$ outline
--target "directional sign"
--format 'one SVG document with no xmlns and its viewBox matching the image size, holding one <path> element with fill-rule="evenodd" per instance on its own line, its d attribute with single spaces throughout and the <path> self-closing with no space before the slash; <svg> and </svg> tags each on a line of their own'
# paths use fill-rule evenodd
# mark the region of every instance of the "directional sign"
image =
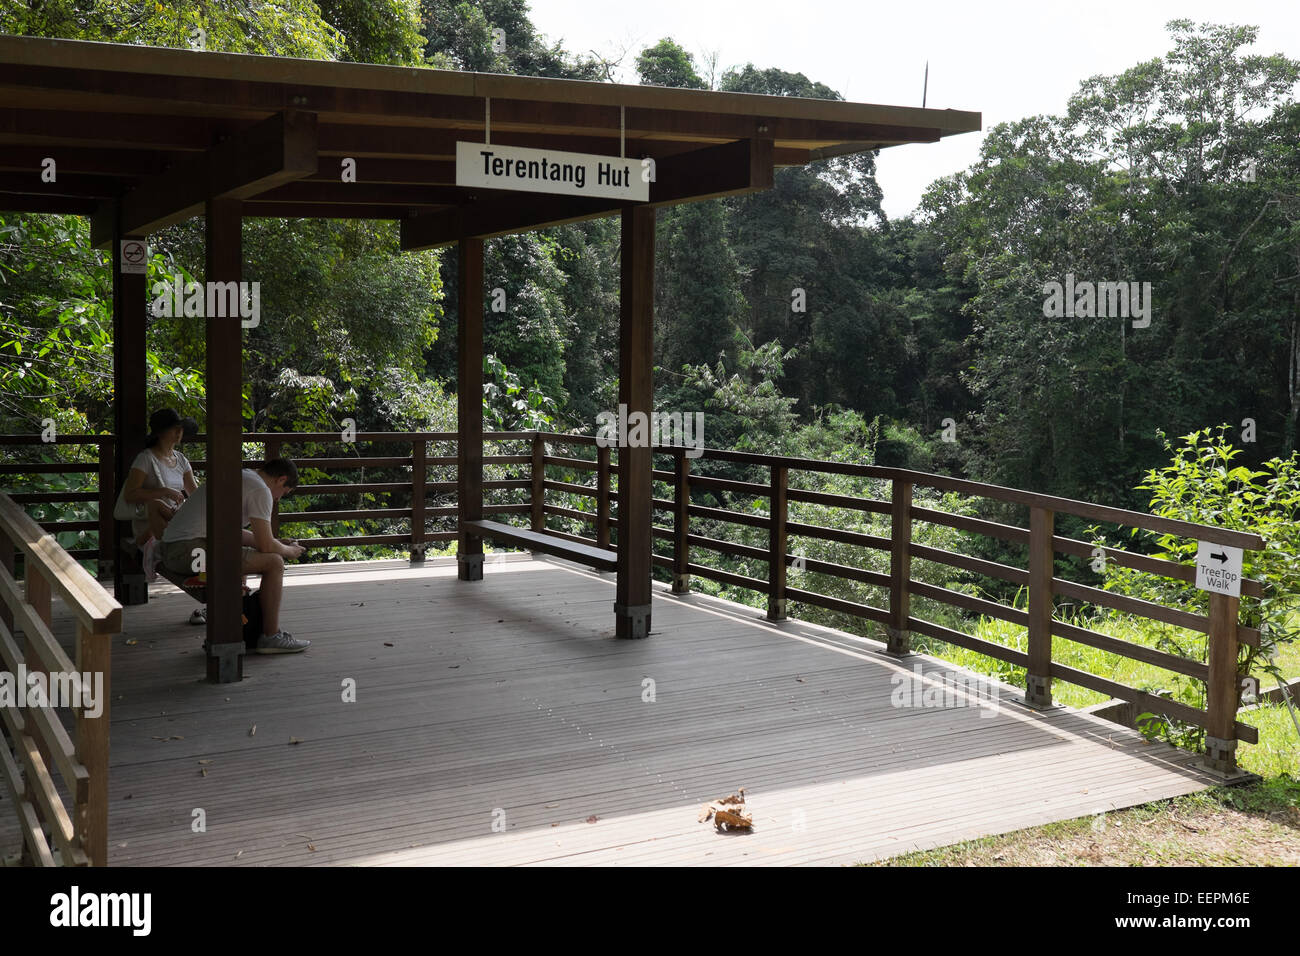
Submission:
<svg viewBox="0 0 1300 956">
<path fill-rule="evenodd" d="M 1196 587 L 1210 592 L 1236 597 L 1240 597 L 1243 562 L 1243 549 L 1230 547 L 1199 541 L 1196 565 Z"/>
<path fill-rule="evenodd" d="M 136 239 L 126 239 L 121 241 L 121 274 L 145 274 L 147 270 L 147 254 L 144 241 Z"/>
<path fill-rule="evenodd" d="M 602 197 L 644 202 L 649 200 L 649 175 L 643 175 L 642 159 L 458 141 L 456 145 L 456 184 L 462 186 L 568 195 Z"/>
</svg>

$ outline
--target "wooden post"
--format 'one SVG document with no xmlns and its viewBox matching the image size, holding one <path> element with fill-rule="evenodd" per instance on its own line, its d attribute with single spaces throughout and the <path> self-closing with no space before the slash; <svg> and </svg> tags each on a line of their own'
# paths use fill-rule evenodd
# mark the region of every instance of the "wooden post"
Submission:
<svg viewBox="0 0 1300 956">
<path fill-rule="evenodd" d="M 422 436 L 413 442 L 412 469 L 412 504 L 410 564 L 415 565 L 423 565 L 425 558 L 426 539 L 427 475 L 427 442 Z"/>
<path fill-rule="evenodd" d="M 144 243 L 145 237 L 123 235 L 119 218 L 112 240 L 114 425 L 117 444 L 108 510 L 112 528 L 109 545 L 113 559 L 114 592 L 119 603 L 127 606 L 148 603 L 148 588 L 138 554 L 131 550 L 130 565 L 123 566 L 124 550 L 133 536 L 130 523 L 117 521 L 110 516 L 118 493 L 137 454 L 143 449 L 148 430 L 146 352 L 147 275 L 143 273 L 122 273 L 122 240 L 133 239 Z"/>
<path fill-rule="evenodd" d="M 911 512 L 913 489 L 912 483 L 895 479 L 891 488 L 891 531 L 889 624 L 887 628 L 887 652 L 902 655 L 910 652 L 910 604 L 911 534 L 912 527 Z"/>
<path fill-rule="evenodd" d="M 1037 708 L 1051 707 L 1052 697 L 1050 672 L 1052 645 L 1054 551 L 1052 540 L 1054 533 L 1054 512 L 1043 508 L 1031 507 L 1030 520 L 1028 619 L 1028 659 L 1025 698 L 1027 704 Z"/>
<path fill-rule="evenodd" d="M 653 314 L 655 209 L 649 205 L 623 208 L 621 233 L 619 399 L 629 416 L 638 412 L 648 416 L 653 412 Z M 647 439 L 642 447 L 620 446 L 618 468 L 618 555 L 615 610 L 616 636 L 623 638 L 644 638 L 651 631 L 652 578 L 652 450 Z"/>
<path fill-rule="evenodd" d="M 597 446 L 597 503 L 596 526 L 597 547 L 608 550 L 610 546 L 610 448 Z"/>
<path fill-rule="evenodd" d="M 102 688 L 98 688 L 101 711 L 95 718 L 85 716 L 80 708 L 76 712 L 76 742 L 77 757 L 89 774 L 87 803 L 77 808 L 76 831 L 81 835 L 83 848 L 92 866 L 106 866 L 108 862 L 108 798 L 111 686 L 111 651 L 112 635 L 91 633 L 78 622 L 76 629 L 76 665 L 79 673 L 92 675 L 92 681 L 102 674 Z"/>
<path fill-rule="evenodd" d="M 52 591 L 50 583 L 38 562 L 29 560 L 25 564 L 25 600 L 34 610 L 36 614 L 48 627 L 52 627 Z M 27 661 L 40 660 L 29 653 Z"/>
<path fill-rule="evenodd" d="M 767 619 L 775 621 L 786 619 L 787 533 L 788 507 L 787 495 L 788 487 L 788 468 L 784 465 L 772 465 L 771 470 L 769 520 L 769 589 L 767 605 Z"/>
<path fill-rule="evenodd" d="M 207 680 L 222 683 L 241 681 L 244 650 L 241 589 L 242 579 L 242 329 L 240 317 L 208 315 L 206 319 L 207 480 L 206 552 L 204 559 L 207 577 Z M 241 202 L 230 199 L 215 199 L 206 202 L 206 281 L 211 282 L 240 282 L 242 274 Z"/>
<path fill-rule="evenodd" d="M 10 577 L 16 580 L 16 544 L 5 531 L 3 525 L 0 525 L 0 564 L 8 573 Z M 6 629 L 12 634 L 14 630 L 14 619 L 13 614 L 6 601 L 0 599 L 0 619 L 4 624 Z"/>
<path fill-rule="evenodd" d="M 690 532 L 689 515 L 690 492 L 689 488 L 690 461 L 682 449 L 675 452 L 674 467 L 674 479 L 673 568 L 672 594 L 685 594 L 690 592 L 690 550 L 688 537 Z"/>
<path fill-rule="evenodd" d="M 98 542 L 97 577 L 100 581 L 117 580 L 116 563 L 116 522 L 113 516 L 116 500 L 116 475 L 113 438 L 102 438 L 97 444 L 98 460 Z"/>
<path fill-rule="evenodd" d="M 52 628 L 52 586 L 39 561 L 31 560 L 29 553 L 25 562 L 25 602 L 30 605 L 36 615 L 48 628 Z M 38 673 L 45 674 L 48 687 L 49 671 L 34 648 L 33 642 L 25 642 L 23 654 L 26 667 L 29 675 Z M 48 767 L 52 765 L 52 755 L 47 741 L 39 734 L 32 734 L 37 746 Z M 37 811 L 39 817 L 45 819 L 44 814 L 38 806 Z"/>
<path fill-rule="evenodd" d="M 544 467 L 545 444 L 540 434 L 534 433 L 532 438 L 531 489 L 531 531 L 540 533 L 545 531 L 544 500 L 544 490 L 545 472 Z"/>
<path fill-rule="evenodd" d="M 1237 743 L 1235 727 L 1240 689 L 1238 666 L 1239 643 L 1237 636 L 1240 598 L 1211 592 L 1209 612 L 1207 704 L 1206 751 L 1205 764 L 1212 770 L 1226 776 L 1236 775 L 1237 769 L 1235 754 Z"/>
<path fill-rule="evenodd" d="M 458 484 L 457 491 L 458 523 L 458 578 L 467 581 L 481 580 L 483 575 L 483 546 L 481 537 L 465 532 L 464 522 L 482 520 L 483 513 L 483 240 L 476 238 L 461 238 L 458 245 L 458 368 L 457 391 L 458 425 Z"/>
<path fill-rule="evenodd" d="M 282 441 L 278 438 L 268 438 L 265 443 L 265 460 L 269 461 L 281 457 L 282 451 Z M 273 507 L 271 519 L 271 529 L 273 537 L 279 538 L 281 522 L 279 507 L 279 500 L 273 502 Z"/>
</svg>

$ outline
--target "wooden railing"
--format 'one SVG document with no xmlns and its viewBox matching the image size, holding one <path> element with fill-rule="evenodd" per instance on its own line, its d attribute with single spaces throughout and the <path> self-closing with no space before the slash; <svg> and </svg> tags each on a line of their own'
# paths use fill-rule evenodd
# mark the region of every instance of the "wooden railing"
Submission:
<svg viewBox="0 0 1300 956">
<path fill-rule="evenodd" d="M 1025 669 L 1027 701 L 1040 707 L 1051 703 L 1053 681 L 1071 683 L 1206 730 L 1212 766 L 1230 767 L 1235 741 L 1257 742 L 1256 729 L 1235 719 L 1239 701 L 1238 646 L 1260 644 L 1259 630 L 1239 624 L 1239 599 L 1211 594 L 1206 616 L 1063 579 L 1053 571 L 1057 555 L 1094 557 L 1094 544 L 1057 533 L 1057 514 L 1258 551 L 1264 544 L 1258 536 L 1079 501 L 901 469 L 717 450 L 692 458 L 682 449 L 658 449 L 655 458 L 671 467 L 652 472 L 662 494 L 652 504 L 667 520 L 653 528 L 658 547 L 652 563 L 668 573 L 675 593 L 687 592 L 693 576 L 764 595 L 769 619 L 782 620 L 794 604 L 880 624 L 890 650 L 904 653 L 914 632 Z M 416 562 L 430 545 L 455 540 L 456 433 L 359 433 L 346 448 L 368 445 L 387 449 L 367 456 L 299 457 L 311 444 L 341 446 L 340 433 L 252 433 L 243 437 L 264 447 L 268 457 L 286 454 L 302 468 L 355 476 L 351 480 L 302 484 L 293 495 L 316 500 L 381 495 L 387 503 L 276 513 L 276 532 L 298 537 L 305 525 L 343 521 L 382 522 L 386 531 L 340 537 L 299 537 L 307 547 L 376 546 L 407 550 Z M 484 467 L 501 472 L 485 481 L 485 516 L 527 514 L 527 527 L 565 541 L 617 549 L 616 449 L 600 448 L 593 437 L 539 432 L 487 432 L 486 443 L 517 446 L 517 453 L 487 455 Z M 1054 636 L 1204 682 L 1207 704 L 1204 710 L 1063 664 L 1052 656 Z M 1205 661 L 1110 637 L 1057 618 L 1057 599 L 1112 609 L 1208 635 Z M 1025 650 L 1012 648 L 926 620 L 912 611 L 914 597 L 1026 628 Z M 928 562 L 1024 588 L 1029 598 L 1024 609 L 916 579 L 915 561 Z M 917 523 L 983 536 L 1026 549 L 1023 567 L 914 541 Z M 1028 520 L 1019 525 L 945 512 L 914 500 L 916 493 L 949 492 L 1020 508 Z M 1105 562 L 1186 583 L 1194 582 L 1194 568 L 1123 549 L 1104 548 Z M 831 513 L 887 516 L 889 534 L 875 535 L 790 518 L 810 505 L 833 509 Z M 875 587 L 882 599 L 874 604 L 802 588 L 804 574 Z M 879 497 L 833 494 L 801 486 L 817 476 L 846 476 L 880 482 Z M 99 461 L 81 468 L 111 475 L 112 450 L 100 436 L 72 436 L 60 442 L 96 442 Z M 710 554 L 767 565 L 761 577 L 713 566 L 700 556 Z M 802 554 L 813 543 L 848 545 L 852 559 L 831 562 Z M 757 471 L 761 480 L 740 480 L 698 473 L 703 463 Z M 738 528 L 745 541 L 697 533 L 701 524 Z M 77 500 L 99 500 L 109 511 L 114 497 L 100 490 L 81 493 Z M 40 444 L 33 436 L 0 436 L 4 444 Z M 1243 597 L 1263 596 L 1259 581 L 1245 580 Z M 0 465 L 0 473 L 64 468 Z M 67 499 L 38 493 L 14 497 L 25 502 Z M 82 523 L 46 526 L 51 530 L 85 529 Z M 391 473 L 378 482 L 366 473 L 377 469 Z M 736 500 L 766 505 L 737 511 Z M 792 566 L 801 576 L 793 585 L 788 576 Z"/>
<path fill-rule="evenodd" d="M 0 771 L 18 816 L 24 839 L 23 862 L 39 865 L 106 865 L 107 859 L 111 640 L 121 629 L 121 606 L 8 496 L 0 492 L 0 656 L 17 699 L 12 706 L 0 706 L 5 738 L 0 744 Z M 53 634 L 52 598 L 57 595 L 73 619 L 75 662 Z M 70 707 L 75 722 L 70 735 L 59 715 L 58 706 Z M 29 693 L 42 683 L 29 684 L 24 675 L 42 674 L 43 690 L 39 698 Z M 22 555 L 24 584 L 21 590 L 15 578 L 16 555 Z M 66 805 L 54 777 L 60 775 L 68 796 Z"/>
</svg>

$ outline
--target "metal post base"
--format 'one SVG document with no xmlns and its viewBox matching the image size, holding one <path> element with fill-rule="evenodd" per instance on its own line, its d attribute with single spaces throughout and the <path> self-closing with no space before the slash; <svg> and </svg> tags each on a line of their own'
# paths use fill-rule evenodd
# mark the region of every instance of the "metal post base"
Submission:
<svg viewBox="0 0 1300 956">
<path fill-rule="evenodd" d="M 674 573 L 671 588 L 671 593 L 676 594 L 686 594 L 690 592 L 690 574 L 680 574 Z"/>
<path fill-rule="evenodd" d="M 787 616 L 786 607 L 787 602 L 784 598 L 776 601 L 769 601 L 766 616 L 768 620 L 775 621 L 781 621 L 786 620 Z"/>
<path fill-rule="evenodd" d="M 1053 703 L 1050 687 L 1050 680 L 1047 676 L 1033 675 L 1028 675 L 1026 679 L 1025 704 L 1038 710 L 1051 707 Z"/>
<path fill-rule="evenodd" d="M 245 652 L 245 643 L 241 640 L 236 642 L 230 642 L 213 645 L 205 642 L 205 650 L 207 654 L 207 680 L 212 683 L 232 683 L 242 681 L 242 664 Z"/>
<path fill-rule="evenodd" d="M 414 567 L 419 567 L 425 565 L 425 553 L 423 547 L 410 550 L 409 561 L 410 565 Z"/>
<path fill-rule="evenodd" d="M 484 557 L 482 553 L 472 554 L 457 554 L 458 579 L 464 581 L 483 581 L 483 567 Z"/>
<path fill-rule="evenodd" d="M 1237 741 L 1233 739 L 1218 738 L 1207 734 L 1205 741 L 1206 751 L 1202 761 L 1203 766 L 1214 773 L 1229 777 L 1237 776 L 1240 772 L 1236 763 L 1235 754 L 1237 747 Z"/>
<path fill-rule="evenodd" d="M 910 631 L 886 627 L 887 636 L 886 649 L 889 654 L 904 655 L 910 653 Z"/>
<path fill-rule="evenodd" d="M 615 603 L 614 608 L 616 620 L 616 637 L 640 639 L 649 636 L 651 624 L 651 605 L 625 606 Z"/>
<path fill-rule="evenodd" d="M 118 602 L 124 606 L 143 605 L 148 603 L 148 587 L 146 579 L 143 573 L 124 572 L 121 577 L 120 583 L 116 590 L 115 597 Z"/>
</svg>

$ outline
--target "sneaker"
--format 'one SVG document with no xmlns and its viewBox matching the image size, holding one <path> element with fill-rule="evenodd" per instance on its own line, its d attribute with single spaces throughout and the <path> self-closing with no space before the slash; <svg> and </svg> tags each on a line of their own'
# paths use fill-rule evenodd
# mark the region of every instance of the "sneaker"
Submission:
<svg viewBox="0 0 1300 956">
<path fill-rule="evenodd" d="M 189 625 L 206 625 L 206 607 L 199 607 L 193 611 L 189 619 Z"/>
<path fill-rule="evenodd" d="M 288 633 L 282 630 L 273 635 L 261 635 L 254 651 L 259 654 L 273 654 L 296 653 L 306 650 L 310 645 L 311 641 L 295 639 Z"/>
</svg>

